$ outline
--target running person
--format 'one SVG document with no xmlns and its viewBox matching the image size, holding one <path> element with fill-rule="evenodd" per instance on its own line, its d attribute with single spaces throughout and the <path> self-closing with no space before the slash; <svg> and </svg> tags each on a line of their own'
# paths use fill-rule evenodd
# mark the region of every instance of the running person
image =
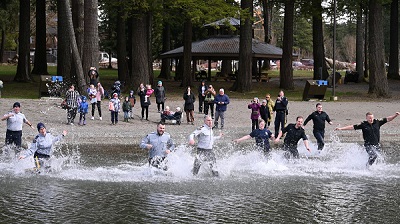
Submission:
<svg viewBox="0 0 400 224">
<path fill-rule="evenodd" d="M 67 135 L 67 131 L 65 129 L 60 135 L 56 136 L 54 136 L 50 133 L 46 131 L 46 126 L 42 123 L 38 123 L 37 125 L 37 129 L 39 133 L 34 139 L 28 150 L 27 150 L 23 153 L 20 155 L 19 159 L 23 159 L 29 156 L 32 156 L 38 160 L 36 164 L 38 170 L 40 167 L 47 168 L 50 167 L 45 164 L 45 162 L 49 160 L 53 152 L 53 147 L 55 143 L 61 140 Z"/>
<path fill-rule="evenodd" d="M 219 173 L 216 168 L 216 158 L 213 149 L 214 141 L 222 137 L 222 133 L 218 136 L 214 136 L 212 128 L 213 119 L 208 114 L 204 119 L 204 125 L 201 126 L 189 135 L 189 144 L 194 146 L 195 142 L 194 138 L 198 136 L 197 155 L 194 162 L 193 171 L 193 175 L 197 175 L 203 162 L 207 162 L 212 172 L 213 176 L 219 176 Z"/>
<path fill-rule="evenodd" d="M 269 139 L 274 139 L 274 134 L 269 130 L 265 128 L 265 121 L 260 119 L 259 123 L 259 127 L 258 129 L 254 129 L 251 133 L 242 137 L 238 139 L 232 140 L 236 143 L 252 138 L 254 138 L 256 142 L 256 146 L 258 146 L 264 153 L 264 155 L 268 156 L 270 151 L 270 146 Z"/>
<path fill-rule="evenodd" d="M 316 111 L 309 115 L 304 122 L 304 127 L 311 119 L 313 122 L 313 134 L 317 141 L 318 149 L 318 150 L 322 150 L 324 147 L 325 122 L 325 121 L 329 123 L 331 125 L 333 124 L 327 113 L 322 110 L 322 104 L 317 102 L 316 107 Z"/>
<path fill-rule="evenodd" d="M 285 158 L 289 159 L 291 157 L 295 158 L 299 158 L 299 152 L 298 154 L 297 144 L 300 139 L 303 139 L 304 144 L 307 150 L 310 151 L 308 140 L 304 130 L 302 127 L 303 121 L 303 117 L 299 115 L 296 119 L 296 124 L 289 124 L 279 132 L 278 136 L 276 137 L 275 142 L 277 143 L 282 136 L 282 135 L 286 133 L 286 136 L 284 140 L 284 144 Z"/>
<path fill-rule="evenodd" d="M 152 132 L 146 135 L 142 140 L 140 144 L 140 148 L 149 150 L 148 161 L 149 165 L 160 169 L 167 170 L 167 166 L 166 166 L 164 161 L 167 156 L 170 152 L 174 150 L 175 146 L 174 142 L 171 138 L 169 133 L 165 132 L 165 124 L 161 122 L 157 124 L 157 132 Z"/>
<path fill-rule="evenodd" d="M 365 149 L 369 156 L 368 163 L 367 161 L 367 166 L 372 165 L 375 161 L 377 157 L 377 152 L 380 152 L 381 148 L 380 141 L 380 127 L 386 123 L 391 121 L 399 115 L 400 115 L 400 112 L 397 112 L 393 115 L 380 119 L 374 119 L 374 115 L 369 111 L 366 115 L 366 121 L 364 121 L 360 124 L 356 125 L 351 125 L 334 129 L 337 130 L 356 130 L 361 129 L 363 134 L 364 144 Z"/>
</svg>

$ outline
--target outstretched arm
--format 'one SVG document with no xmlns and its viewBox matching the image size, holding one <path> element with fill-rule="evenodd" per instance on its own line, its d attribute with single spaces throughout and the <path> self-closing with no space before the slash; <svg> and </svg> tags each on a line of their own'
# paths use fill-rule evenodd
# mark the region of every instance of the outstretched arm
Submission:
<svg viewBox="0 0 400 224">
<path fill-rule="evenodd" d="M 232 140 L 236 143 L 239 143 L 240 142 L 251 138 L 251 136 L 249 135 L 245 135 L 247 136 L 244 136 L 238 139 Z"/>
<path fill-rule="evenodd" d="M 390 116 L 387 117 L 387 121 L 390 122 L 391 121 L 399 115 L 400 115 L 400 112 L 396 112 L 394 115 Z"/>
<path fill-rule="evenodd" d="M 354 130 L 354 126 L 353 125 L 349 125 L 349 126 L 342 127 L 338 128 L 340 127 L 335 128 L 335 130 Z"/>
</svg>

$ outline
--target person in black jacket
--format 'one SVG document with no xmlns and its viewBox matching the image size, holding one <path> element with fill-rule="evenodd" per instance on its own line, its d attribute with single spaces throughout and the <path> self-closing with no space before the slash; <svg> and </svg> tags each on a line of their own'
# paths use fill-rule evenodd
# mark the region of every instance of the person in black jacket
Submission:
<svg viewBox="0 0 400 224">
<path fill-rule="evenodd" d="M 288 105 L 288 101 L 286 97 L 284 96 L 284 92 L 281 90 L 279 93 L 275 103 L 274 109 L 272 109 L 276 112 L 274 125 L 275 127 L 275 136 L 278 136 L 279 132 L 279 128 L 281 127 L 281 131 L 285 126 L 286 122 L 286 118 L 288 111 L 287 107 Z"/>
<path fill-rule="evenodd" d="M 286 135 L 284 141 L 284 145 L 283 145 L 285 153 L 285 158 L 289 159 L 289 158 L 293 157 L 294 158 L 299 158 L 299 152 L 298 154 L 297 144 L 300 139 L 303 139 L 304 144 L 306 148 L 310 153 L 311 151 L 309 147 L 308 139 L 303 128 L 302 127 L 303 121 L 303 117 L 299 115 L 296 119 L 296 123 L 294 125 L 293 123 L 289 124 L 279 132 L 279 133 L 275 140 L 276 144 L 279 140 L 286 132 Z"/>
<path fill-rule="evenodd" d="M 379 152 L 381 148 L 380 141 L 380 127 L 384 124 L 391 121 L 399 115 L 400 115 L 400 112 L 397 112 L 393 115 L 380 119 L 374 119 L 374 115 L 369 111 L 366 115 L 366 121 L 364 121 L 360 124 L 356 125 L 351 125 L 339 128 L 339 127 L 334 130 L 356 130 L 361 129 L 363 134 L 364 146 L 369 156 L 368 162 L 367 163 L 367 167 L 373 164 L 378 156 L 376 152 Z"/>
<path fill-rule="evenodd" d="M 207 89 L 208 89 L 206 84 L 204 79 L 203 81 L 202 79 L 201 83 L 198 88 L 198 92 L 199 106 L 199 113 L 202 113 L 204 108 L 205 108 L 204 102 L 205 98 L 205 93 Z"/>
<path fill-rule="evenodd" d="M 184 103 L 184 110 L 186 113 L 187 120 L 188 124 L 194 124 L 194 108 L 195 96 L 191 90 L 190 86 L 188 86 L 187 89 L 183 95 Z"/>
<path fill-rule="evenodd" d="M 318 150 L 322 150 L 324 147 L 324 141 L 325 125 L 325 121 L 332 125 L 332 122 L 327 113 L 322 110 L 322 104 L 317 102 L 316 107 L 316 111 L 309 115 L 304 122 L 304 127 L 311 119 L 313 122 L 313 134 L 317 141 L 318 146 Z"/>
<path fill-rule="evenodd" d="M 266 126 L 264 128 L 268 127 L 267 126 L 268 119 L 270 118 L 270 113 L 269 108 L 267 104 L 267 100 L 263 100 L 261 104 L 260 111 L 261 119 L 265 121 L 264 125 Z"/>
</svg>

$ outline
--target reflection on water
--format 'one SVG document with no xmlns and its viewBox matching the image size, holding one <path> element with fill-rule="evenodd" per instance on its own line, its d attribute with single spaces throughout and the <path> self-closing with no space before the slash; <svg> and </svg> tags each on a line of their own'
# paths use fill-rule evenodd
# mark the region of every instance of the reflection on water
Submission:
<svg viewBox="0 0 400 224">
<path fill-rule="evenodd" d="M 131 223 L 265 223 L 273 222 L 298 223 L 398 223 L 400 219 L 399 215 L 400 153 L 397 146 L 387 147 L 376 165 L 366 169 L 367 154 L 359 145 L 332 141 L 320 155 L 314 150 L 309 154 L 300 143 L 301 160 L 285 161 L 281 151 L 275 150 L 268 161 L 249 144 L 219 146 L 217 150 L 218 158 L 217 162 L 221 178 L 212 178 L 205 169 L 200 171 L 199 176 L 193 177 L 191 173 L 194 158 L 193 149 L 182 146 L 168 157 L 169 168 L 167 172 L 161 172 L 148 167 L 145 151 L 130 147 L 96 146 L 96 148 L 85 146 L 65 146 L 56 153 L 51 163 L 52 171 L 35 175 L 24 170 L 33 167 L 33 161 L 27 160 L 18 161 L 12 153 L 3 153 L 0 157 L 0 180 L 1 184 L 0 211 L 0 219 L 4 223 L 50 222 Z"/>
</svg>

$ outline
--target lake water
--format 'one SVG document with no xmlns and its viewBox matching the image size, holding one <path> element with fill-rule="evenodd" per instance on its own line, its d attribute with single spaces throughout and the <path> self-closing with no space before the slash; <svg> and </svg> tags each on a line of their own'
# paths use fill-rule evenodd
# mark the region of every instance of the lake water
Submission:
<svg viewBox="0 0 400 224">
<path fill-rule="evenodd" d="M 342 143 L 334 139 L 320 155 L 314 150 L 310 154 L 299 144 L 301 159 L 290 161 L 284 160 L 282 151 L 275 150 L 268 161 L 249 144 L 231 145 L 218 145 L 216 149 L 220 178 L 212 177 L 207 170 L 201 170 L 198 176 L 194 177 L 191 173 L 194 158 L 193 149 L 181 146 L 169 156 L 169 168 L 166 173 L 148 167 L 145 153 L 131 147 L 101 146 L 92 147 L 76 146 L 64 146 L 54 154 L 51 172 L 35 174 L 25 171 L 33 166 L 34 161 L 28 159 L 19 161 L 11 154 L 2 153 L 0 157 L 0 223 L 400 223 L 400 158 L 399 145 L 384 146 L 385 152 L 372 167 L 366 168 L 367 155 L 364 149 L 355 143 Z"/>
</svg>

